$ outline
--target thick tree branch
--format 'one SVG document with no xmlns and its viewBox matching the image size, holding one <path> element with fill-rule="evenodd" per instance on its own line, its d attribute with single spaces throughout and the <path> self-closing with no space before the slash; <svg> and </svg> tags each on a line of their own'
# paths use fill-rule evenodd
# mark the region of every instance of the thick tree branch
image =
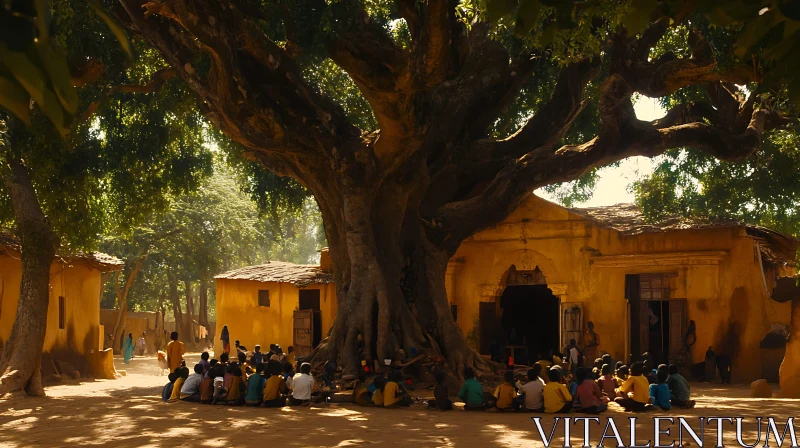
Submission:
<svg viewBox="0 0 800 448">
<path fill-rule="evenodd" d="M 647 122 L 637 121 L 629 122 L 624 132 L 611 141 L 601 135 L 581 145 L 565 146 L 554 152 L 550 146 L 539 147 L 519 159 L 509 162 L 480 193 L 468 199 L 448 204 L 439 209 L 429 231 L 429 236 L 452 251 L 467 237 L 493 224 L 496 216 L 507 216 L 527 194 L 539 187 L 575 179 L 593 169 L 633 156 L 657 156 L 669 149 L 686 147 L 704 151 L 721 160 L 732 161 L 742 160 L 760 148 L 761 138 L 768 114 L 767 110 L 755 110 L 752 115 L 750 123 L 742 133 L 734 134 L 725 129 L 698 122 L 678 125 L 660 129 Z"/>
<path fill-rule="evenodd" d="M 85 123 L 96 111 L 102 102 L 108 98 L 118 93 L 138 93 L 145 94 L 152 93 L 160 89 L 166 81 L 177 76 L 177 70 L 171 67 L 167 67 L 157 71 L 149 82 L 145 84 L 125 84 L 113 86 L 105 91 L 100 99 L 91 103 L 81 115 L 76 124 Z"/>
<path fill-rule="evenodd" d="M 316 154 L 331 157 L 326 151 L 336 147 L 340 149 L 338 158 L 347 157 L 352 148 L 360 146 L 360 131 L 350 124 L 341 108 L 316 93 L 305 82 L 293 60 L 284 50 L 273 43 L 238 8 L 230 8 L 228 3 L 208 0 L 200 3 L 183 0 L 165 2 L 151 1 L 142 5 L 139 0 L 120 0 L 132 26 L 157 48 L 197 95 L 201 103 L 201 108 L 211 121 L 235 140 L 252 149 L 271 153 L 273 158 L 285 157 L 292 153 Z M 198 73 L 198 62 L 204 59 L 211 65 L 207 72 Z"/>
</svg>

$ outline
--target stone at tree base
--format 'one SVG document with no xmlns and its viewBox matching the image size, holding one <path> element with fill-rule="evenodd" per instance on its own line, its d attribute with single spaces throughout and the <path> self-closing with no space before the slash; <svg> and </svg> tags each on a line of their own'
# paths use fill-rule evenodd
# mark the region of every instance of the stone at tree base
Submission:
<svg viewBox="0 0 800 448">
<path fill-rule="evenodd" d="M 750 398 L 772 398 L 772 389 L 767 380 L 763 379 L 759 379 L 751 383 L 750 388 Z"/>
</svg>

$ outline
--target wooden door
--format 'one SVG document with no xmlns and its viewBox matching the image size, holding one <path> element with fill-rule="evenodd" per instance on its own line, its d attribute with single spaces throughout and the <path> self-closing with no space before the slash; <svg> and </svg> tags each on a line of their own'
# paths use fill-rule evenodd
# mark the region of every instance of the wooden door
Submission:
<svg viewBox="0 0 800 448">
<path fill-rule="evenodd" d="M 574 339 L 578 345 L 580 345 L 583 325 L 582 320 L 582 303 L 576 302 L 561 302 L 561 309 L 562 320 L 561 325 L 561 345 L 560 350 L 563 350 L 568 345 L 570 340 Z M 564 352 L 564 356 L 568 356 L 568 354 Z"/>
<path fill-rule="evenodd" d="M 313 310 L 305 309 L 307 310 L 295 310 L 293 314 L 293 344 L 297 358 L 309 355 L 313 349 L 313 331 L 315 314 Z"/>
<path fill-rule="evenodd" d="M 684 335 L 687 328 L 687 304 L 686 299 L 671 299 L 669 302 L 669 315 L 670 319 L 669 326 L 669 337 L 668 346 L 670 362 L 677 359 L 683 344 Z"/>
<path fill-rule="evenodd" d="M 479 323 L 480 353 L 483 354 L 490 354 L 489 349 L 492 340 L 496 337 L 497 323 L 497 319 L 496 306 L 495 302 L 479 302 Z"/>
</svg>

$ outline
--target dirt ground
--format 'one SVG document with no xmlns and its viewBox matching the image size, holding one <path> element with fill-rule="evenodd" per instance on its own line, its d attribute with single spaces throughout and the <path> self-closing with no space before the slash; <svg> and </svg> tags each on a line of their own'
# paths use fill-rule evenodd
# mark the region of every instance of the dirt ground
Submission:
<svg viewBox="0 0 800 448">
<path fill-rule="evenodd" d="M 206 447 L 295 446 L 306 447 L 327 446 L 519 447 L 543 446 L 539 433 L 531 419 L 535 414 L 484 412 L 465 412 L 459 407 L 451 412 L 428 411 L 421 404 L 405 409 L 388 409 L 361 407 L 349 404 L 318 405 L 308 408 L 267 409 L 242 407 L 236 408 L 184 403 L 167 404 L 160 401 L 160 392 L 167 379 L 158 375 L 155 357 L 135 358 L 128 367 L 117 361 L 118 369 L 127 369 L 128 375 L 118 380 L 102 380 L 50 386 L 46 390 L 48 398 L 29 398 L 16 396 L 0 402 L 0 447 L 63 446 L 166 447 L 183 446 Z M 698 403 L 696 409 L 651 412 L 638 415 L 637 441 L 644 442 L 653 437 L 653 416 L 687 417 L 693 428 L 698 429 L 698 417 L 744 417 L 744 442 L 751 444 L 757 439 L 755 417 L 775 417 L 781 431 L 788 417 L 798 416 L 800 401 L 779 399 L 749 399 L 746 385 L 719 386 L 692 383 L 692 392 Z M 600 424 L 592 424 L 590 439 L 593 446 L 598 444 L 608 417 L 613 417 L 625 444 L 630 440 L 628 415 L 612 404 L 611 409 L 602 416 Z M 734 425 L 724 424 L 724 446 L 737 446 Z M 715 423 L 705 429 L 704 446 L 714 446 L 717 434 Z M 583 423 L 572 426 L 572 445 L 582 446 Z M 564 428 L 562 422 L 555 431 L 555 446 L 564 446 Z M 542 426 L 548 436 L 554 421 L 552 416 L 542 416 Z M 667 444 L 678 434 L 676 424 L 670 425 L 672 437 L 663 438 Z M 430 397 L 430 391 L 416 391 L 417 396 Z M 192 354 L 186 364 L 194 364 L 199 357 Z M 570 417 L 587 417 L 573 412 Z M 612 439 L 605 444 L 613 447 Z"/>
</svg>

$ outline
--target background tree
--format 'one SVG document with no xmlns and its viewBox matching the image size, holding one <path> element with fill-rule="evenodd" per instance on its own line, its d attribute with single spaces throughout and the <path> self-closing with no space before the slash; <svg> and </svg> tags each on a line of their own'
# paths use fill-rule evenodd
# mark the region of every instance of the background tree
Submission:
<svg viewBox="0 0 800 448">
<path fill-rule="evenodd" d="M 169 2 L 120 0 L 114 12 L 129 29 L 145 38 L 192 89 L 208 119 L 254 159 L 279 175 L 291 177 L 312 192 L 321 210 L 335 268 L 339 313 L 326 346 L 316 355 L 337 360 L 350 372 L 358 368 L 357 339 L 362 335 L 368 360 L 392 357 L 393 339 L 405 348 L 440 349 L 454 367 L 483 364 L 451 318 L 443 281 L 448 260 L 465 238 L 506 218 L 533 189 L 580 178 L 594 169 L 634 155 L 655 156 L 674 148 L 694 148 L 722 160 L 742 160 L 759 150 L 763 131 L 787 126 L 781 113 L 791 106 L 786 102 L 769 102 L 759 95 L 741 96 L 735 85 L 747 85 L 753 93 L 795 85 L 788 64 L 796 58 L 794 9 L 763 2 L 599 1 L 512 1 L 482 3 L 450 0 L 237 2 L 173 0 Z M 632 96 L 666 97 L 694 87 L 706 92 L 702 102 L 679 101 L 664 118 L 649 123 L 635 118 Z M 680 27 L 687 28 L 686 40 L 655 58 L 651 50 Z M 436 321 L 437 341 L 425 335 L 427 323 Z M 328 89 L 334 78 L 356 89 Z"/>
<path fill-rule="evenodd" d="M 241 266 L 263 263 L 268 260 L 279 260 L 300 263 L 314 263 L 317 250 L 324 244 L 319 213 L 306 191 L 285 179 L 278 179 L 258 166 L 238 158 L 234 152 L 214 163 L 214 174 L 203 182 L 197 190 L 176 198 L 167 211 L 156 215 L 144 226 L 136 229 L 130 236 L 107 237 L 101 248 L 126 260 L 126 266 L 134 266 L 133 260 L 143 260 L 137 283 L 131 286 L 128 303 L 131 310 L 159 310 L 168 303 L 181 334 L 193 334 L 191 316 L 197 316 L 198 323 L 206 327 L 212 337 L 215 329 L 209 323 L 215 309 L 214 275 Z M 108 284 L 101 306 L 109 308 L 123 302 L 118 299 L 119 293 L 113 284 Z M 146 257 L 142 257 L 144 247 L 148 248 Z M 190 342 L 190 337 L 184 336 L 184 342 Z"/>
<path fill-rule="evenodd" d="M 17 318 L 0 360 L 0 394 L 24 388 L 31 395 L 41 395 L 40 362 L 47 312 L 50 262 L 60 243 L 63 251 L 96 249 L 102 231 L 126 232 L 153 212 L 168 205 L 171 197 L 196 188 L 200 179 L 210 173 L 211 152 L 203 146 L 202 121 L 184 84 L 172 79 L 155 52 L 141 47 L 141 56 L 134 65 L 126 66 L 127 57 L 106 26 L 86 3 L 56 1 L 51 3 L 56 13 L 48 32 L 72 66 L 67 84 L 80 85 L 75 110 L 83 112 L 72 121 L 54 119 L 52 102 L 35 98 L 35 107 L 27 109 L 29 126 L 7 113 L 2 117 L 8 124 L 7 139 L 2 151 L 4 188 L 0 193 L 0 227 L 13 228 L 22 240 L 23 278 Z M 17 74 L 21 58 L 3 58 L 3 64 L 28 91 L 36 86 Z M 33 52 L 28 48 L 23 51 L 30 56 Z M 28 45 L 39 45 L 39 39 Z"/>
</svg>

